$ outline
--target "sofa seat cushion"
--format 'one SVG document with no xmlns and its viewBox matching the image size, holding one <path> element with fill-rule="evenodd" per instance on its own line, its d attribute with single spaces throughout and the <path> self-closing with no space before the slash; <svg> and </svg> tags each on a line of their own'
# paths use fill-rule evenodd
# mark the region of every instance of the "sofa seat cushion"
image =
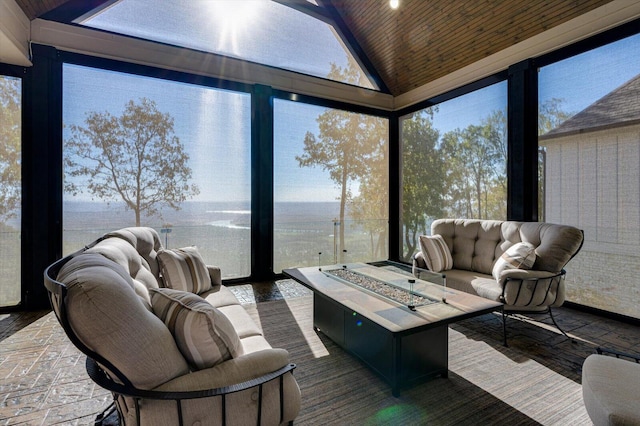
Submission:
<svg viewBox="0 0 640 426">
<path fill-rule="evenodd" d="M 236 332 L 241 339 L 252 336 L 262 336 L 262 331 L 254 321 L 249 314 L 241 305 L 237 304 L 238 305 L 229 305 L 218 308 L 232 323 Z"/>
<path fill-rule="evenodd" d="M 546 286 L 548 282 L 544 277 L 555 275 L 548 272 L 520 270 L 509 270 L 508 276 L 516 280 L 511 283 L 505 282 L 506 288 L 504 292 L 504 300 L 500 299 L 503 294 L 503 281 L 497 281 L 493 276 L 464 270 L 453 269 L 446 272 L 446 283 L 447 287 L 462 291 L 495 301 L 505 303 L 505 310 L 525 310 L 534 312 L 544 310 L 549 306 L 560 306 L 564 300 L 564 287 L 553 284 L 548 292 L 535 291 L 535 281 L 526 281 L 521 285 L 519 278 L 526 279 L 534 277 L 539 278 L 538 287 Z M 552 304 L 553 300 L 557 302 Z"/>
<path fill-rule="evenodd" d="M 604 355 L 593 354 L 587 357 L 583 365 L 582 374 L 582 388 L 584 404 L 589 416 L 595 425 L 640 425 L 640 407 L 637 402 L 637 396 L 640 392 L 640 364 L 630 361 Z"/>
<path fill-rule="evenodd" d="M 131 278 L 123 267 L 99 254 L 86 252 L 69 260 L 58 273 L 57 280 L 65 284 L 68 290 L 66 302 L 68 320 L 75 333 L 86 346 L 109 361 L 129 379 L 133 385 L 141 389 L 152 389 L 178 376 L 188 373 L 188 365 L 176 345 L 172 335 L 162 321 L 145 308 L 140 298 L 136 296 Z"/>
<path fill-rule="evenodd" d="M 446 272 L 446 283 L 447 287 L 496 301 L 501 301 L 502 290 L 498 282 L 490 275 L 458 269 L 453 269 Z"/>
<path fill-rule="evenodd" d="M 261 335 L 254 335 L 239 339 L 243 347 L 243 351 L 245 355 L 248 354 L 265 350 L 271 348 L 271 346 L 265 338 Z"/>
<path fill-rule="evenodd" d="M 185 248 L 167 249 L 158 250 L 157 257 L 160 268 L 164 286 L 172 289 L 190 292 L 197 294 L 203 293 L 211 289 L 211 280 L 206 266 L 196 247 L 183 247 Z"/>
<path fill-rule="evenodd" d="M 214 286 L 211 290 L 201 293 L 200 296 L 213 306 L 219 308 L 225 306 L 234 305 L 238 305 L 240 304 L 237 298 L 227 287 L 223 286 Z"/>
<path fill-rule="evenodd" d="M 221 312 L 212 306 L 199 296 L 189 292 L 164 288 L 151 290 L 152 307 L 154 312 L 165 324 L 171 332 L 180 350 L 191 366 L 196 370 L 208 368 L 230 359 L 242 355 L 242 345 L 231 321 Z"/>
</svg>

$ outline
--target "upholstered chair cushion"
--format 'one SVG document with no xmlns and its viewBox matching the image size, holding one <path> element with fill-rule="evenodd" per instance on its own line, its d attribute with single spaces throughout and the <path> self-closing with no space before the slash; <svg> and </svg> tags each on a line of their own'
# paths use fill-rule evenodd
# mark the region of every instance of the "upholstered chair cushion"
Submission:
<svg viewBox="0 0 640 426">
<path fill-rule="evenodd" d="M 84 253 L 69 260 L 58 273 L 57 280 L 65 284 L 67 288 L 66 306 L 69 323 L 83 344 L 109 361 L 117 368 L 139 389 L 152 389 L 174 378 L 189 372 L 187 363 L 177 347 L 173 337 L 162 321 L 144 307 L 142 300 L 136 296 L 132 279 L 122 266 L 97 253 Z"/>
<path fill-rule="evenodd" d="M 454 268 L 491 275 L 494 262 L 504 252 L 497 247 L 502 239 L 501 228 L 502 221 L 465 219 L 438 219 L 432 223 L 431 235 L 442 235 L 452 254 Z"/>
<path fill-rule="evenodd" d="M 162 249 L 158 251 L 157 256 L 161 270 L 161 274 L 165 287 L 197 294 L 203 293 L 211 289 L 211 278 L 204 262 L 196 247 L 185 247 L 174 249 Z"/>
<path fill-rule="evenodd" d="M 502 272 L 508 269 L 522 269 L 527 270 L 532 268 L 536 259 L 535 247 L 531 243 L 521 242 L 515 244 L 508 249 L 497 259 L 493 268 L 492 275 L 498 281 Z"/>
<path fill-rule="evenodd" d="M 242 355 L 242 344 L 232 324 L 226 316 L 199 296 L 193 293 L 165 288 L 151 290 L 152 307 L 154 312 L 166 325 L 173 335 L 178 347 L 193 369 L 198 370 L 212 367 L 224 361 Z"/>
<path fill-rule="evenodd" d="M 153 228 L 147 227 L 129 227 L 108 233 L 104 237 L 115 237 L 123 239 L 131 244 L 147 264 L 149 269 L 156 278 L 157 282 L 159 279 L 159 267 L 156 257 L 157 253 L 162 247 L 158 233 Z"/>
<path fill-rule="evenodd" d="M 419 237 L 419 242 L 424 259 L 429 270 L 433 272 L 439 272 L 445 270 L 449 270 L 453 268 L 453 260 L 449 248 L 441 235 L 433 235 L 431 236 L 423 235 Z"/>
<path fill-rule="evenodd" d="M 113 237 L 104 239 L 94 246 L 86 250 L 85 253 L 99 254 L 123 267 L 127 274 L 132 278 L 136 294 L 143 299 L 146 307 L 150 310 L 150 300 L 148 292 L 148 288 L 157 288 L 158 284 L 157 279 L 150 270 L 148 264 L 138 253 L 132 245 L 123 239 Z"/>
<path fill-rule="evenodd" d="M 640 364 L 624 359 L 619 359 L 612 356 L 592 354 L 587 357 L 582 367 L 582 387 L 584 404 L 587 412 L 594 425 L 640 425 L 640 406 L 638 402 L 638 395 L 640 391 Z"/>
<path fill-rule="evenodd" d="M 579 250 L 583 242 L 583 233 L 578 229 L 572 226 L 540 222 L 504 222 L 502 232 L 505 240 L 512 243 L 521 242 L 531 242 L 536 248 L 536 253 L 537 257 L 534 265 L 531 269 L 543 271 L 560 272 L 569 261 Z"/>
</svg>

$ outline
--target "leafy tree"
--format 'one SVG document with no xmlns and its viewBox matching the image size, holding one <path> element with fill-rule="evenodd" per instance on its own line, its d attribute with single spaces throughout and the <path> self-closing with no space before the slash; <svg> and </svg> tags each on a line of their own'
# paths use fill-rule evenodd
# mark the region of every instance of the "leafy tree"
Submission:
<svg viewBox="0 0 640 426">
<path fill-rule="evenodd" d="M 350 207 L 350 214 L 369 234 L 371 241 L 371 259 L 386 258 L 388 221 L 384 219 L 388 218 L 389 195 L 388 140 L 388 126 L 382 118 L 368 117 L 373 151 L 365 165 L 367 170 L 360 178 L 359 195 L 348 200 Z"/>
<path fill-rule="evenodd" d="M 20 207 L 21 197 L 21 86 L 19 78 L 0 77 L 0 199 L 0 220 L 4 222 L 8 219 L 15 217 Z"/>
<path fill-rule="evenodd" d="M 457 129 L 447 133 L 443 136 L 441 150 L 447 166 L 448 209 L 451 216 L 483 219 L 488 217 L 489 212 L 488 199 L 488 193 L 496 184 L 500 182 L 499 177 L 504 171 L 500 150 L 501 142 L 499 132 L 489 124 L 479 125 L 470 125 L 464 130 Z"/>
<path fill-rule="evenodd" d="M 380 155 L 380 128 L 381 120 L 376 117 L 363 115 L 341 110 L 328 109 L 317 117 L 319 128 L 318 137 L 310 132 L 305 133 L 304 144 L 304 154 L 295 157 L 301 167 L 311 167 L 318 166 L 329 172 L 330 177 L 340 189 L 339 236 L 340 245 L 339 250 L 341 263 L 344 259 L 345 243 L 345 217 L 347 201 L 351 198 L 350 183 L 358 182 L 371 171 L 373 158 Z M 355 82 L 361 77 L 354 64 L 350 63 L 348 67 L 344 69 L 332 63 L 329 77 L 340 81 Z M 379 184 L 369 183 L 374 188 Z"/>
<path fill-rule="evenodd" d="M 564 100 L 557 98 L 551 98 L 542 103 L 539 108 L 538 123 L 538 135 L 542 135 L 557 127 L 569 118 L 575 114 L 561 109 Z"/>
<path fill-rule="evenodd" d="M 107 112 L 89 112 L 86 117 L 85 126 L 71 125 L 71 138 L 65 141 L 65 172 L 70 179 L 66 179 L 65 189 L 75 195 L 85 190 L 93 196 L 106 201 L 123 200 L 127 208 L 134 211 L 136 226 L 140 226 L 142 215 L 152 216 L 159 214 L 159 205 L 166 205 L 176 210 L 180 210 L 180 203 L 199 192 L 198 186 L 188 184 L 192 173 L 188 165 L 189 157 L 178 137 L 174 135 L 172 117 L 159 111 L 154 101 L 144 98 L 138 103 L 129 100 L 122 115 L 117 117 Z M 81 186 L 75 178 L 86 177 L 86 185 Z"/>
<path fill-rule="evenodd" d="M 443 215 L 443 207 L 442 190 L 444 186 L 444 162 L 438 150 L 439 132 L 433 128 L 432 122 L 433 114 L 438 111 L 435 106 L 417 113 L 411 117 L 402 121 L 401 137 L 402 143 L 402 204 L 403 244 L 403 257 L 407 262 L 417 249 L 418 235 L 426 233 L 429 218 L 437 218 Z"/>
</svg>

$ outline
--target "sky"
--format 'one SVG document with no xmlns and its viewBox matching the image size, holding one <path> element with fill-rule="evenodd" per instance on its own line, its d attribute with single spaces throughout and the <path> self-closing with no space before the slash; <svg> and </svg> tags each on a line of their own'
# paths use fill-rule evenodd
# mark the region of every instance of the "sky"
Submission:
<svg viewBox="0 0 640 426">
<path fill-rule="evenodd" d="M 66 64 L 64 68 L 63 120 L 66 126 L 72 124 L 82 125 L 87 111 L 108 111 L 114 115 L 120 115 L 129 99 L 137 101 L 144 97 L 154 100 L 160 111 L 170 114 L 175 120 L 174 131 L 189 152 L 194 181 L 198 184 L 201 193 L 194 199 L 201 201 L 245 201 L 250 199 L 250 95 L 246 94 L 107 71 Z M 564 110 L 576 113 L 640 73 L 640 34 L 543 68 L 539 75 L 541 103 L 550 98 L 562 98 Z M 266 54 L 280 61 L 287 61 L 287 55 L 276 54 L 280 52 L 292 53 L 299 63 L 308 63 L 325 75 L 332 60 L 346 65 L 344 50 L 323 22 L 313 28 L 320 21 L 292 20 L 295 44 L 273 28 L 281 29 L 287 22 L 264 20 L 266 14 L 240 8 L 237 15 L 227 18 L 222 37 L 233 50 L 245 45 L 252 54 Z M 275 201 L 334 201 L 340 193 L 325 171 L 319 168 L 300 168 L 294 156 L 302 155 L 304 137 L 307 131 L 318 134 L 317 118 L 326 108 L 288 101 L 274 100 L 275 172 Z M 441 135 L 451 130 L 480 123 L 495 110 L 506 110 L 507 82 L 502 82 L 441 104 L 433 122 Z M 159 17 L 139 13 L 138 7 L 144 7 L 147 0 L 126 0 L 93 19 L 92 25 L 108 27 L 110 15 L 138 29 L 137 36 L 145 37 L 146 25 L 139 25 L 139 19 L 158 23 Z M 164 24 L 162 34 L 198 39 L 211 35 L 196 33 L 210 31 L 211 25 L 184 25 L 183 19 L 210 19 L 212 15 L 198 14 L 183 17 L 184 11 L 176 9 L 173 13 L 177 18 Z M 167 1 L 166 7 L 173 8 L 178 3 Z M 196 0 L 201 4 L 224 3 Z M 206 47 L 196 43 L 192 47 L 202 49 Z M 287 17 L 288 8 L 276 5 L 286 10 L 282 16 Z M 67 126 L 63 137 L 70 135 Z M 165 8 L 152 7 L 157 11 Z M 270 22 L 269 26 L 259 23 Z"/>
</svg>

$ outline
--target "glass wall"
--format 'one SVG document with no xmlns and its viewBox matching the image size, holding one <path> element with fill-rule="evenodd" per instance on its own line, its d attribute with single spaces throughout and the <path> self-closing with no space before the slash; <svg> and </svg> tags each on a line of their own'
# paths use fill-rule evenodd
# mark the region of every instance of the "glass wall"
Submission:
<svg viewBox="0 0 640 426">
<path fill-rule="evenodd" d="M 376 88 L 344 44 L 349 41 L 340 38 L 324 8 L 315 4 L 304 9 L 315 9 L 319 15 L 323 15 L 328 19 L 319 19 L 315 16 L 301 12 L 292 6 L 275 1 L 253 0 L 226 0 L 183 2 L 171 0 L 118 0 L 107 8 L 99 7 L 94 10 L 94 14 L 85 15 L 75 22 L 81 25 L 135 37 L 222 55 L 372 89 Z M 349 75 L 339 72 L 339 68 L 349 68 Z"/>
<path fill-rule="evenodd" d="M 21 157 L 22 153 L 21 142 L 22 124 L 21 120 L 22 108 L 22 81 L 18 78 L 0 75 L 0 224 L 0 307 L 17 306 L 21 301 L 21 256 L 20 252 L 21 242 L 20 232 L 21 228 Z"/>
<path fill-rule="evenodd" d="M 421 110 L 400 118 L 402 159 L 401 174 L 402 221 L 401 242 L 403 260 L 410 261 L 412 255 L 419 250 L 418 236 L 430 233 L 431 223 L 434 219 L 448 217 L 455 218 L 506 219 L 507 187 L 506 169 L 507 163 L 507 82 L 501 82 Z"/>
<path fill-rule="evenodd" d="M 350 262 L 384 260 L 388 259 L 388 177 L 388 120 L 384 118 L 276 99 L 274 103 L 274 272 L 278 273 L 284 268 Z"/>
<path fill-rule="evenodd" d="M 585 243 L 581 252 L 567 266 L 567 300 L 637 318 L 640 314 L 637 308 L 640 300 L 640 35 L 636 35 L 541 68 L 539 74 L 540 128 L 540 182 L 543 217 L 545 221 L 574 225 L 585 232 Z"/>
<path fill-rule="evenodd" d="M 159 231 L 164 246 L 171 248 L 196 245 L 207 263 L 220 266 L 224 278 L 245 277 L 250 275 L 251 231 L 251 162 L 251 98 L 248 94 L 74 65 L 65 64 L 63 68 L 63 137 L 64 141 L 63 248 L 65 254 L 75 251 L 106 232 L 128 226 L 149 226 Z"/>
</svg>

